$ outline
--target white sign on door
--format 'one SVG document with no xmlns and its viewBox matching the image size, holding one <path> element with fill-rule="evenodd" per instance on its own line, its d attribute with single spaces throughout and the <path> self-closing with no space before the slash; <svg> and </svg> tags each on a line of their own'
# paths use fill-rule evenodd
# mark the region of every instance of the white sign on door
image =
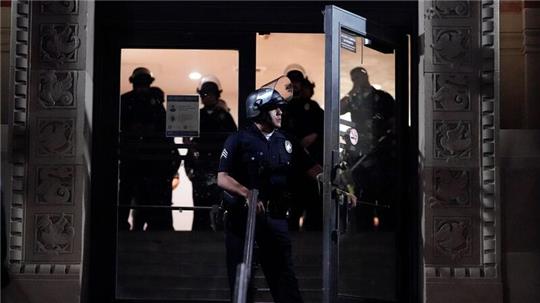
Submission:
<svg viewBox="0 0 540 303">
<path fill-rule="evenodd" d="M 198 137 L 200 132 L 199 125 L 199 96 L 195 95 L 167 95 L 166 130 L 166 137 Z"/>
</svg>

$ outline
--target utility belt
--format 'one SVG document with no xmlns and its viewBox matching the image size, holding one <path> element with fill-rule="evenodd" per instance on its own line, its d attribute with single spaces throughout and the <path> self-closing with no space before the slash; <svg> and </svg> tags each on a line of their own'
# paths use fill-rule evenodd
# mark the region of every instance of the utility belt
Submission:
<svg viewBox="0 0 540 303">
<path fill-rule="evenodd" d="M 278 200 L 274 199 L 275 200 L 267 200 L 266 202 L 262 202 L 265 204 L 265 209 L 266 215 L 272 218 L 277 219 L 286 219 L 289 208 L 289 202 L 282 199 Z"/>
<path fill-rule="evenodd" d="M 272 218 L 277 219 L 286 219 L 290 204 L 290 195 L 286 194 L 279 198 L 265 199 L 261 199 L 264 205 L 266 215 Z M 237 195 L 233 195 L 226 191 L 224 191 L 223 200 L 223 205 L 227 211 L 238 212 L 244 210 L 245 199 Z"/>
</svg>

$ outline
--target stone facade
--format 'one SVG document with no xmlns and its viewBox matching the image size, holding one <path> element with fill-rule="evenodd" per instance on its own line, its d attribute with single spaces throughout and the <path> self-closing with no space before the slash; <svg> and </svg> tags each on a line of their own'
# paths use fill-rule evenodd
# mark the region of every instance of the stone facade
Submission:
<svg viewBox="0 0 540 303">
<path fill-rule="evenodd" d="M 502 302 L 502 287 L 500 253 L 500 215 L 497 162 L 498 104 L 498 4 L 494 1 L 434 1 L 419 2 L 420 34 L 423 39 L 420 72 L 420 151 L 422 155 L 422 177 L 423 224 L 424 290 L 426 302 L 478 302 L 478 298 L 491 302 Z"/>
<path fill-rule="evenodd" d="M 9 117 L 9 135 L 12 140 L 6 198 L 9 204 L 9 261 L 13 282 L 6 292 L 6 302 L 79 302 L 85 207 L 89 182 L 92 93 L 92 55 L 93 1 L 14 1 L 12 22 L 11 95 Z M 499 98 L 498 33 L 498 1 L 440 1 L 419 1 L 421 46 L 419 110 L 420 114 L 419 147 L 422 158 L 422 185 L 424 254 L 424 301 L 429 302 L 489 302 L 502 302 L 501 246 L 499 182 L 497 150 Z M 531 35 L 524 46 L 530 63 L 537 59 L 537 24 L 528 22 Z M 527 85 L 534 86 L 532 73 Z"/>
<path fill-rule="evenodd" d="M 92 46 L 87 38 L 92 36 L 93 26 L 93 1 L 13 1 L 12 6 L 12 32 L 11 73 L 14 77 L 11 85 L 12 99 L 9 122 L 13 144 L 9 152 L 11 163 L 9 191 L 7 201 L 11 201 L 9 213 L 10 220 L 9 263 L 12 282 L 4 295 L 7 301 L 19 301 L 21 293 L 11 292 L 12 288 L 33 289 L 26 295 L 28 302 L 78 302 L 81 290 L 80 286 L 82 255 L 84 208 L 88 198 L 90 143 L 87 136 L 91 119 L 91 86 L 87 86 L 91 79 Z M 35 283 L 43 279 L 49 283 Z M 60 286 L 64 291 L 58 292 Z"/>
</svg>

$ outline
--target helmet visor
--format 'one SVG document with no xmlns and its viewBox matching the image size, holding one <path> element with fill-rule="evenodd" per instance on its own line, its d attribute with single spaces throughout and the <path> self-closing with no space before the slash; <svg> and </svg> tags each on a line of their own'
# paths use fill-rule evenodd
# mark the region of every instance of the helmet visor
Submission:
<svg viewBox="0 0 540 303">
<path fill-rule="evenodd" d="M 269 88 L 278 92 L 281 96 L 286 102 L 290 100 L 292 98 L 293 94 L 293 89 L 292 84 L 288 77 L 286 76 L 281 76 L 276 79 L 273 80 L 268 83 L 261 86 L 261 88 Z"/>
</svg>

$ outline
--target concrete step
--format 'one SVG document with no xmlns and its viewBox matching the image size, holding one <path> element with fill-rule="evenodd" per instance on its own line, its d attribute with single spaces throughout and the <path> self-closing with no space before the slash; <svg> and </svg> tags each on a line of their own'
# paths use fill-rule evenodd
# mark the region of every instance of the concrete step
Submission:
<svg viewBox="0 0 540 303">
<path fill-rule="evenodd" d="M 118 264 L 117 294 L 119 298 L 130 299 L 142 298 L 151 300 L 180 299 L 184 300 L 226 302 L 229 297 L 225 260 L 225 244 L 223 232 L 124 232 L 118 236 Z M 341 241 L 340 252 L 340 289 L 346 294 L 358 294 L 381 298 L 391 298 L 395 284 L 391 282 L 395 277 L 395 252 L 393 235 L 381 233 L 367 233 L 342 236 Z M 290 234 L 293 247 L 293 260 L 299 283 L 305 302 L 321 302 L 322 270 L 322 250 L 321 233 L 300 232 Z M 261 269 L 255 275 L 255 284 L 258 289 L 256 302 L 273 302 Z"/>
</svg>

